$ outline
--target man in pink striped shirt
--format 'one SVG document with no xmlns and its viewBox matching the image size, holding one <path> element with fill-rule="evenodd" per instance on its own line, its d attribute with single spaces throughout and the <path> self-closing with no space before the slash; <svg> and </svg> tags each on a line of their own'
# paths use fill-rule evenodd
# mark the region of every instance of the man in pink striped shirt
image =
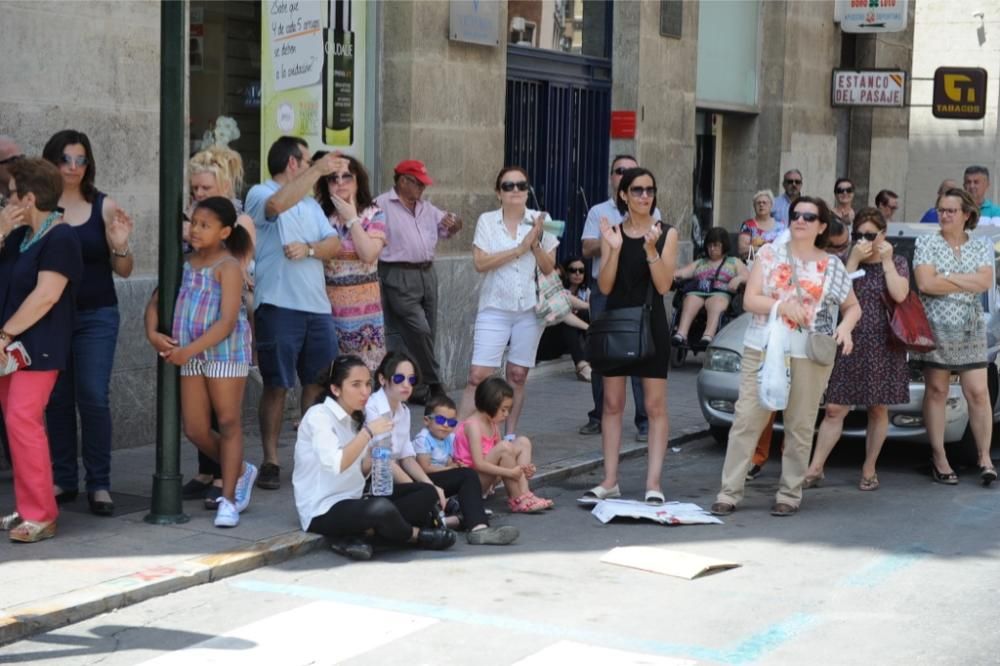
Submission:
<svg viewBox="0 0 1000 666">
<path fill-rule="evenodd" d="M 379 258 L 379 271 L 388 345 L 390 349 L 405 348 L 417 363 L 422 380 L 431 394 L 443 393 L 439 365 L 434 354 L 437 306 L 437 279 L 433 264 L 438 240 L 452 236 L 462 228 L 462 220 L 452 213 L 445 212 L 422 198 L 426 187 L 434 183 L 422 161 L 405 159 L 394 168 L 394 188 L 376 198 L 376 205 L 386 213 L 386 245 Z M 427 397 L 427 391 L 418 391 L 414 396 Z"/>
</svg>

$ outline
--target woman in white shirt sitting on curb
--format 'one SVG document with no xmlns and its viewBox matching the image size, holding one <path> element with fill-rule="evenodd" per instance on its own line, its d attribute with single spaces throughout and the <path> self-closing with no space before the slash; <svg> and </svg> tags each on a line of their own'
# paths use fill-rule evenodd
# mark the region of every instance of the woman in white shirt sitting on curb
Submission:
<svg viewBox="0 0 1000 666">
<path fill-rule="evenodd" d="M 460 404 L 459 419 L 464 420 L 474 412 L 474 397 L 477 386 L 491 376 L 500 366 L 505 349 L 510 346 L 506 364 L 506 378 L 514 390 L 513 406 L 506 423 L 506 439 L 513 441 L 524 400 L 525 383 L 530 369 L 534 366 L 537 348 L 544 326 L 536 315 L 537 290 L 536 271 L 548 275 L 555 269 L 555 250 L 559 243 L 555 236 L 542 230 L 548 214 L 526 208 L 530 186 L 526 170 L 516 166 L 506 166 L 497 174 L 495 190 L 502 207 L 480 215 L 475 229 L 473 255 L 475 270 L 485 275 L 481 286 L 474 332 L 474 346 L 468 381 Z"/>
<path fill-rule="evenodd" d="M 298 429 L 294 455 L 293 489 L 302 530 L 334 538 L 333 551 L 354 559 L 369 560 L 373 552 L 371 544 L 363 538 L 372 532 L 387 541 L 439 550 L 451 547 L 456 541 L 455 533 L 447 529 L 414 527 L 407 517 L 428 514 L 436 515 L 437 495 L 432 486 L 421 486 L 421 491 L 394 498 L 364 496 L 365 481 L 371 470 L 370 443 L 376 436 L 390 432 L 393 427 L 392 419 L 383 417 L 365 423 L 363 410 L 372 390 L 371 373 L 359 356 L 345 355 L 335 359 L 319 382 L 328 389 L 325 398 L 306 412 Z"/>
</svg>

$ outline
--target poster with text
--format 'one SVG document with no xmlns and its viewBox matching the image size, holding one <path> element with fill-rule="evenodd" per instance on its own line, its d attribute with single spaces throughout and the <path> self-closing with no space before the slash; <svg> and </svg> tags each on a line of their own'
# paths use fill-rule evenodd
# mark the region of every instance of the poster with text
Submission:
<svg viewBox="0 0 1000 666">
<path fill-rule="evenodd" d="M 311 151 L 338 149 L 361 158 L 364 154 L 366 14 L 365 0 L 262 0 L 262 47 L 261 154 L 263 163 L 270 145 L 281 135 L 299 136 L 307 141 Z"/>
</svg>

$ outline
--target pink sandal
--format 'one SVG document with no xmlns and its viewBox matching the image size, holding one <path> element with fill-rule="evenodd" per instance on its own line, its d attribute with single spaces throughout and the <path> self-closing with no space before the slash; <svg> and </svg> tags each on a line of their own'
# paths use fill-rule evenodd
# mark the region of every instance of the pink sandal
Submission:
<svg viewBox="0 0 1000 666">
<path fill-rule="evenodd" d="M 541 513 L 545 507 L 537 502 L 536 498 L 528 492 L 520 497 L 508 499 L 508 506 L 512 513 L 528 513 L 532 514 Z"/>
<path fill-rule="evenodd" d="M 539 497 L 533 493 L 529 493 L 535 504 L 540 506 L 546 510 L 551 510 L 554 506 L 554 501 L 550 499 L 546 498 Z"/>
</svg>

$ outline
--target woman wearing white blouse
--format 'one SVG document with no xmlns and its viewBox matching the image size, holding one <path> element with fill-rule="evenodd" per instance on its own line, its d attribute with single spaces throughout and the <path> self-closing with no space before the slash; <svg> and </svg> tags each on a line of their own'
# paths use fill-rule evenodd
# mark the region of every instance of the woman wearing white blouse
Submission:
<svg viewBox="0 0 1000 666">
<path fill-rule="evenodd" d="M 474 239 L 473 257 L 476 271 L 484 274 L 475 326 L 473 356 L 467 385 L 463 394 L 459 415 L 463 420 L 473 412 L 475 388 L 499 368 L 505 348 L 510 345 L 506 367 L 506 378 L 514 389 L 513 405 L 506 426 L 507 438 L 514 436 L 524 400 L 524 387 L 530 368 L 534 366 L 537 347 L 543 328 L 534 311 L 537 300 L 536 270 L 548 276 L 554 269 L 557 239 L 542 228 L 548 214 L 527 209 L 528 176 L 522 167 L 511 166 L 502 168 L 496 179 L 496 192 L 501 204 L 501 209 L 483 213 L 477 222 Z"/>
<path fill-rule="evenodd" d="M 301 529 L 334 538 L 333 551 L 353 559 L 366 560 L 372 557 L 372 546 L 362 538 L 370 531 L 390 542 L 410 544 L 429 549 L 446 549 L 455 543 L 455 534 L 447 529 L 414 527 L 415 518 L 436 511 L 437 495 L 431 486 L 391 499 L 383 497 L 363 497 L 365 481 L 371 470 L 370 443 L 375 436 L 390 432 L 394 426 L 391 418 L 383 417 L 364 423 L 363 411 L 372 389 L 370 372 L 358 356 L 342 355 L 332 363 L 323 382 L 327 389 L 327 397 L 306 412 L 298 429 L 294 455 L 293 489 Z"/>
</svg>

